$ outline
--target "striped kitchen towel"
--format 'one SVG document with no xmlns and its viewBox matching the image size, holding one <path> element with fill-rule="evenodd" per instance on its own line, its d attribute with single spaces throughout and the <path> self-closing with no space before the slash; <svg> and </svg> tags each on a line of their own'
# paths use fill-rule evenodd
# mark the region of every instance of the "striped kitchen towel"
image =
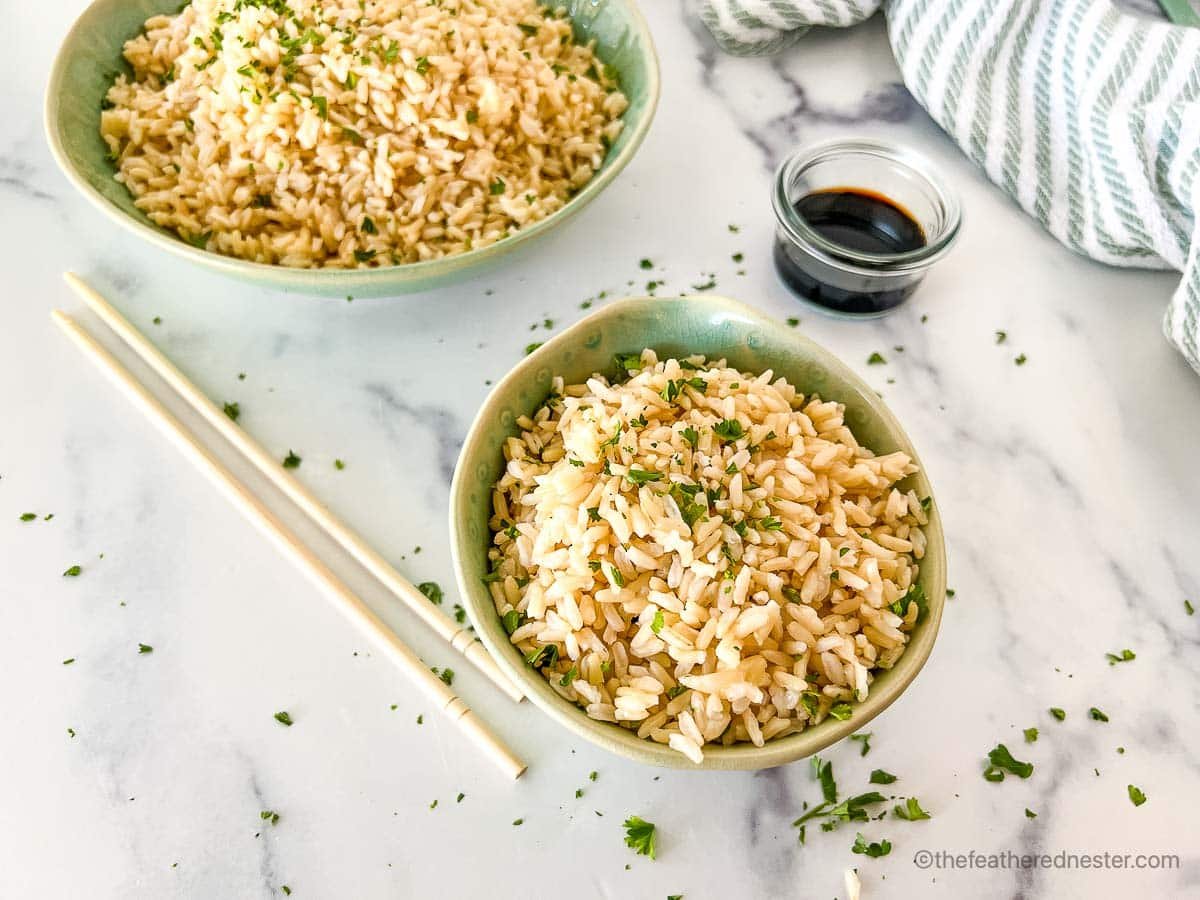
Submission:
<svg viewBox="0 0 1200 900">
<path fill-rule="evenodd" d="M 1195 216 L 1200 193 L 1200 30 L 1126 16 L 1106 0 L 721 0 L 701 0 L 701 17 L 722 48 L 737 54 L 769 53 L 789 45 L 811 25 L 846 26 L 861 22 L 883 6 L 891 43 L 908 88 L 939 124 L 988 175 L 1067 247 L 1111 265 L 1176 269 L 1184 274 L 1164 317 L 1164 333 L 1200 373 L 1200 239 Z"/>
</svg>

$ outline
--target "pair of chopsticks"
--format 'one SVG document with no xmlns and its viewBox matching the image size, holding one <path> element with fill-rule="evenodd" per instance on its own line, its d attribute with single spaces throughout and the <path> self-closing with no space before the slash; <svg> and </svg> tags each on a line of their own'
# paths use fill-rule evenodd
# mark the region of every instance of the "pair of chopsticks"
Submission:
<svg viewBox="0 0 1200 900">
<path fill-rule="evenodd" d="M 356 595 L 158 401 L 124 366 L 62 310 L 53 310 L 51 319 L 223 494 L 267 539 L 323 592 L 327 599 L 412 681 L 510 777 L 518 778 L 527 767 L 475 717 L 467 705 Z M 373 549 L 314 498 L 308 490 L 214 404 L 109 303 L 74 273 L 65 273 L 66 282 L 101 319 L 196 411 L 311 519 L 438 634 L 516 702 L 524 698 L 522 692 L 500 670 L 476 638 L 430 602 Z"/>
</svg>

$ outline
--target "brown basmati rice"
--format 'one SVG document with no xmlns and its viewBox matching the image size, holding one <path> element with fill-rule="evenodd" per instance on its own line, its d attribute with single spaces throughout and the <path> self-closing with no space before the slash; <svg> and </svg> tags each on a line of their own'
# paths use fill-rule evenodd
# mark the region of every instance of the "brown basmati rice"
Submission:
<svg viewBox="0 0 1200 900">
<path fill-rule="evenodd" d="M 859 444 L 844 422 L 841 404 L 803 395 L 770 371 L 755 376 L 700 357 L 659 361 L 651 349 L 624 361 L 632 377 L 617 385 L 598 375 L 572 386 L 556 378 L 552 397 L 505 444 L 506 467 L 493 492 L 490 591 L 512 640 L 559 694 L 583 707 L 592 718 L 621 724 L 700 763 L 705 743 L 763 742 L 804 729 L 830 715 L 845 719 L 867 695 L 875 670 L 890 668 L 903 652 L 922 603 L 917 577 L 927 519 L 919 497 L 895 485 L 917 469 L 902 451 L 878 457 Z"/>
<path fill-rule="evenodd" d="M 592 177 L 621 128 L 626 99 L 590 47 L 574 44 L 569 20 L 528 0 L 196 0 L 174 15 L 152 17 L 124 49 L 134 77 L 119 76 L 107 95 L 100 128 L 124 183 L 148 218 L 200 247 L 236 257 L 296 267 L 386 265 L 426 260 L 490 244 L 558 209 Z"/>
</svg>

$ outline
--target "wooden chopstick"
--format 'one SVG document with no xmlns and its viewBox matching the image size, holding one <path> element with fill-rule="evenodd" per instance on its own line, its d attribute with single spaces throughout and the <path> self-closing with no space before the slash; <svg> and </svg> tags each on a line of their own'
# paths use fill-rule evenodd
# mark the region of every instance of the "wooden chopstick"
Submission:
<svg viewBox="0 0 1200 900">
<path fill-rule="evenodd" d="M 473 632 L 459 624 L 434 605 L 359 536 L 325 507 L 290 473 L 189 380 L 175 365 L 98 293 L 73 272 L 63 275 L 68 284 L 99 317 L 146 363 L 176 391 L 180 396 L 311 519 L 454 649 L 462 654 L 510 698 L 518 702 L 525 698 L 521 689 L 503 673 Z"/>
<path fill-rule="evenodd" d="M 318 587 L 339 611 L 391 661 L 396 665 L 478 746 L 510 777 L 518 778 L 527 766 L 477 719 L 467 705 L 352 592 L 257 498 L 221 463 L 106 350 L 65 313 L 54 309 L 51 318 L 102 371 L 233 504 L 240 512 Z"/>
</svg>

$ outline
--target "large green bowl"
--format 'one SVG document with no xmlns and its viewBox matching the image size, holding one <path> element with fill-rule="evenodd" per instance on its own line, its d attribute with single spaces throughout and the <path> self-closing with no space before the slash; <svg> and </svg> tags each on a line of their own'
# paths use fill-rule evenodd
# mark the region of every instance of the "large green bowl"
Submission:
<svg viewBox="0 0 1200 900">
<path fill-rule="evenodd" d="M 538 0 L 541 5 L 566 8 L 579 41 L 595 40 L 598 57 L 617 70 L 621 87 L 629 100 L 622 132 L 594 177 L 562 209 L 494 244 L 468 252 L 428 261 L 388 267 L 356 269 L 302 269 L 251 262 L 198 249 L 153 223 L 135 207 L 130 193 L 114 179 L 116 171 L 99 132 L 101 100 L 117 74 L 126 69 L 122 54 L 123 43 L 137 34 L 148 17 L 179 10 L 179 0 L 96 0 L 81 15 L 64 40 L 54 64 L 45 96 L 45 127 L 51 152 L 69 181 L 110 218 L 161 249 L 211 269 L 260 286 L 327 296 L 378 296 L 426 290 L 456 278 L 468 276 L 566 221 L 596 197 L 631 159 L 649 130 L 659 95 L 659 67 L 651 35 L 634 0 Z"/>
<path fill-rule="evenodd" d="M 594 372 L 613 373 L 612 355 L 652 348 L 661 356 L 701 353 L 713 358 L 725 357 L 731 365 L 754 374 L 769 368 L 802 391 L 846 404 L 845 420 L 862 444 L 880 454 L 903 449 L 920 466 L 916 451 L 893 414 L 872 389 L 832 354 L 797 332 L 734 300 L 707 295 L 675 298 L 635 298 L 616 301 L 557 335 L 519 363 L 492 391 L 471 426 L 457 464 L 451 491 L 451 547 L 463 603 L 477 632 L 504 671 L 552 718 L 595 745 L 642 762 L 667 767 L 698 768 L 677 752 L 616 725 L 594 720 L 554 691 L 539 672 L 525 665 L 521 653 L 510 644 L 483 578 L 488 570 L 492 486 L 503 470 L 503 440 L 519 433 L 516 418 L 533 412 L 549 395 L 553 376 L 562 375 L 568 384 L 581 382 Z M 912 632 L 908 648 L 893 668 L 877 676 L 865 701 L 855 705 L 848 721 L 829 719 L 798 734 L 767 742 L 762 749 L 750 744 L 706 748 L 700 769 L 758 769 L 780 765 L 812 754 L 862 728 L 899 696 L 926 662 L 937 634 L 945 600 L 945 547 L 937 504 L 932 503 L 919 579 L 928 599 L 928 610 Z M 922 497 L 934 495 L 923 469 L 906 481 Z"/>
</svg>

